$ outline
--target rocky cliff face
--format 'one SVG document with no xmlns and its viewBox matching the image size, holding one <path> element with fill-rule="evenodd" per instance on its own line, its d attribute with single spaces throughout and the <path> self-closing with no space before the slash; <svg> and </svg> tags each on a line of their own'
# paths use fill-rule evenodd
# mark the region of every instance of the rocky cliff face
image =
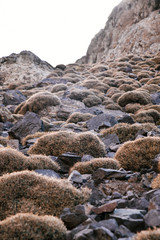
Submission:
<svg viewBox="0 0 160 240">
<path fill-rule="evenodd" d="M 103 60 L 115 59 L 115 58 L 127 55 L 127 54 L 156 53 L 160 48 L 160 10 L 160 0 L 123 0 L 119 5 L 114 8 L 112 12 L 107 21 L 105 28 L 100 31 L 92 40 L 87 52 L 86 56 L 77 61 L 80 63 L 94 63 Z"/>
<path fill-rule="evenodd" d="M 14 54 L 14 53 L 6 57 L 4 57 L 0 58 L 0 85 L 11 83 L 29 83 L 34 83 L 43 78 L 47 75 L 52 71 L 53 71 L 53 68 L 50 64 L 45 61 L 43 61 L 38 57 L 36 55 L 29 51 L 22 51 L 22 52 L 18 54 Z"/>
</svg>

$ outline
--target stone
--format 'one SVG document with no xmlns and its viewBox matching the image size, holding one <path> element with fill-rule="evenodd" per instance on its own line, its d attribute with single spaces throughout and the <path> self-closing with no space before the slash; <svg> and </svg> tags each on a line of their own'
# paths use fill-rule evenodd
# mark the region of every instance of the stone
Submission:
<svg viewBox="0 0 160 240">
<path fill-rule="evenodd" d="M 103 138 L 101 138 L 101 139 L 105 145 L 105 146 L 107 150 L 111 148 L 109 147 L 114 144 L 120 144 L 119 138 L 118 138 L 117 134 L 109 134 Z"/>
<path fill-rule="evenodd" d="M 5 106 L 8 105 L 17 105 L 26 100 L 26 97 L 18 90 L 10 90 L 6 91 L 3 95 L 3 103 Z"/>
<path fill-rule="evenodd" d="M 122 198 L 122 194 L 118 192 L 113 192 L 112 195 L 112 199 L 117 199 Z"/>
<path fill-rule="evenodd" d="M 114 210 L 117 206 L 117 202 L 115 200 L 111 200 L 113 201 L 110 201 L 106 203 L 105 204 L 100 206 L 101 207 L 95 207 L 91 210 L 95 213 L 98 214 L 105 213 L 103 212 L 108 213 L 115 211 Z"/>
<path fill-rule="evenodd" d="M 59 156 L 58 157 L 57 161 L 61 167 L 61 170 L 65 172 L 68 172 L 71 167 L 77 162 L 81 161 L 81 157 L 77 155 L 74 153 L 66 152 L 68 153 L 65 153 Z"/>
<path fill-rule="evenodd" d="M 131 116 L 126 114 L 127 115 L 125 115 L 118 119 L 118 123 L 126 123 L 131 124 L 135 123 L 135 122 Z"/>
<path fill-rule="evenodd" d="M 100 221 L 95 223 L 91 223 L 89 227 L 90 228 L 94 229 L 98 227 L 103 227 L 108 229 L 112 232 L 115 232 L 118 227 L 117 221 L 114 219 L 110 218 L 110 219 Z"/>
<path fill-rule="evenodd" d="M 121 225 L 116 229 L 115 233 L 117 237 L 122 237 L 120 238 L 128 237 L 132 237 L 134 235 L 128 228 L 123 225 Z"/>
<path fill-rule="evenodd" d="M 30 134 L 33 134 L 39 131 L 41 131 L 42 122 L 41 121 L 39 115 L 36 114 L 32 112 L 27 112 L 21 120 L 17 121 L 14 125 L 9 131 L 9 136 L 20 140 L 26 136 Z"/>
<path fill-rule="evenodd" d="M 121 1 L 118 6 L 115 7 L 111 13 L 105 26 L 104 29 L 100 30 L 91 41 L 91 42 L 88 48 L 86 56 L 83 56 L 83 58 L 78 60 L 77 63 L 90 63 L 88 64 L 115 59 L 124 57 L 128 54 L 139 55 L 143 53 L 151 53 L 156 54 L 159 50 L 159 40 L 158 42 L 160 32 L 159 27 L 160 23 L 159 14 L 159 10 L 160 6 L 159 1 L 151 0 L 141 0 L 135 1 L 130 0 L 126 1 Z M 142 58 L 138 57 L 137 59 L 138 61 Z"/>
<path fill-rule="evenodd" d="M 73 172 L 69 175 L 68 180 L 69 181 L 73 182 L 74 183 L 82 183 L 83 181 L 83 177 L 77 170 L 73 170 L 75 171 L 71 171 Z"/>
<path fill-rule="evenodd" d="M 77 205 L 72 211 L 68 208 L 64 208 L 64 209 L 60 217 L 64 223 L 67 227 L 67 229 L 71 229 L 70 230 L 74 228 L 83 222 L 88 218 L 85 214 L 85 209 L 83 205 Z"/>
<path fill-rule="evenodd" d="M 117 125 L 117 121 L 114 116 L 113 116 L 109 114 L 101 114 L 97 116 L 92 118 L 91 119 L 87 121 L 87 126 L 89 130 L 93 130 L 97 131 L 101 128 L 105 127 L 108 128 L 115 125 L 116 123 Z"/>
<path fill-rule="evenodd" d="M 156 93 L 155 93 L 151 95 L 152 101 L 153 104 L 158 105 L 160 104 L 160 93 L 158 92 Z"/>
<path fill-rule="evenodd" d="M 140 230 L 144 228 L 144 219 L 143 219 L 146 212 L 145 210 L 131 209 L 123 208 L 125 209 L 115 209 L 113 213 L 109 215 L 111 216 L 109 217 L 115 218 L 117 220 L 118 224 L 121 224 L 128 228 L 130 230 L 134 232 L 138 230 L 138 229 Z"/>
<path fill-rule="evenodd" d="M 38 169 L 34 170 L 35 172 L 41 175 L 46 176 L 52 178 L 54 178 L 61 179 L 60 175 L 56 172 L 54 170 L 48 169 Z"/>
<path fill-rule="evenodd" d="M 100 168 L 96 170 L 93 174 L 93 179 L 95 180 L 110 179 L 114 178 L 117 179 L 126 179 L 127 173 L 128 172 L 118 170 L 108 169 Z"/>
<path fill-rule="evenodd" d="M 144 217 L 144 220 L 147 227 L 159 227 L 160 225 L 160 216 L 159 211 L 158 211 L 154 209 L 149 211 L 148 212 Z"/>
</svg>

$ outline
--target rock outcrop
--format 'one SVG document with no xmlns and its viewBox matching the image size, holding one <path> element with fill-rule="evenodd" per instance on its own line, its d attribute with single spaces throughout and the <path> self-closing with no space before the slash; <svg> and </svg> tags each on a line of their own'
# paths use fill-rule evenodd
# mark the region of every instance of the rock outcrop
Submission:
<svg viewBox="0 0 160 240">
<path fill-rule="evenodd" d="M 44 77 L 52 72 L 54 68 L 48 63 L 46 61 L 42 61 L 38 56 L 29 51 L 23 51 L 18 54 L 12 53 L 14 54 L 8 55 L 10 56 L 0 58 L 0 85 L 11 83 L 9 84 L 16 84 L 18 81 L 18 85 L 20 85 L 20 83 L 26 83 L 26 84 L 30 83 L 34 83 L 44 78 Z"/>
<path fill-rule="evenodd" d="M 104 60 L 108 60 L 113 59 L 131 54 L 152 53 L 157 53 L 160 49 L 160 11 L 159 13 L 160 5 L 160 0 L 134 0 L 123 0 L 119 5 L 115 7 L 110 15 L 106 24 L 105 28 L 101 30 L 95 36 L 92 40 L 89 46 L 86 56 L 76 62 L 83 63 L 93 63 Z"/>
</svg>

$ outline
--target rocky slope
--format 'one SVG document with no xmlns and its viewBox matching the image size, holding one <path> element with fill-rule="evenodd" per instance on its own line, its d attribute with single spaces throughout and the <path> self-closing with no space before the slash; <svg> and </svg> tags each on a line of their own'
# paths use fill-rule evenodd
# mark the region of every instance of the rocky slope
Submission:
<svg viewBox="0 0 160 240">
<path fill-rule="evenodd" d="M 48 239 L 53 240 L 133 240 L 160 239 L 160 89 L 160 53 L 143 52 L 121 55 L 117 58 L 94 63 L 59 65 L 54 68 L 30 52 L 23 51 L 19 54 L 13 54 L 0 60 L 0 73 L 1 77 L 0 88 L 0 239 L 6 240 L 10 239 L 21 240 L 33 239 L 38 240 Z M 139 18 L 144 18 L 136 23 L 144 25 L 143 21 L 149 20 L 153 15 L 157 16 L 158 0 L 156 5 L 148 1 L 141 5 L 143 11 L 139 11 L 140 1 L 136 1 L 138 10 L 134 9 Z M 129 0 L 121 2 L 127 10 Z M 146 18 L 142 17 L 145 8 Z"/>
<path fill-rule="evenodd" d="M 128 54 L 140 54 L 145 52 L 148 53 L 157 53 L 160 49 L 160 27 L 159 29 L 160 21 L 160 0 L 145 0 L 147 1 L 139 0 L 123 0 L 119 5 L 115 7 L 110 15 L 106 24 L 105 28 L 100 31 L 92 40 L 88 48 L 86 56 L 78 61 L 80 63 L 94 63 L 99 61 L 112 59 L 127 55 Z"/>
</svg>

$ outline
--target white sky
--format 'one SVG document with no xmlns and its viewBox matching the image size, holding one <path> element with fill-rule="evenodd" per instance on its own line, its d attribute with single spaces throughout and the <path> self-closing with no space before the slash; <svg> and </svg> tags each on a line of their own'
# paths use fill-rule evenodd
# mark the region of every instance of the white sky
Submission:
<svg viewBox="0 0 160 240">
<path fill-rule="evenodd" d="M 6 56 L 12 53 L 18 53 L 23 50 L 30 50 L 43 60 L 48 62 L 54 66 L 61 63 L 66 64 L 72 63 L 86 54 L 86 52 L 91 40 L 100 29 L 104 28 L 107 19 L 112 10 L 121 0 L 0 0 L 0 57 Z"/>
</svg>

